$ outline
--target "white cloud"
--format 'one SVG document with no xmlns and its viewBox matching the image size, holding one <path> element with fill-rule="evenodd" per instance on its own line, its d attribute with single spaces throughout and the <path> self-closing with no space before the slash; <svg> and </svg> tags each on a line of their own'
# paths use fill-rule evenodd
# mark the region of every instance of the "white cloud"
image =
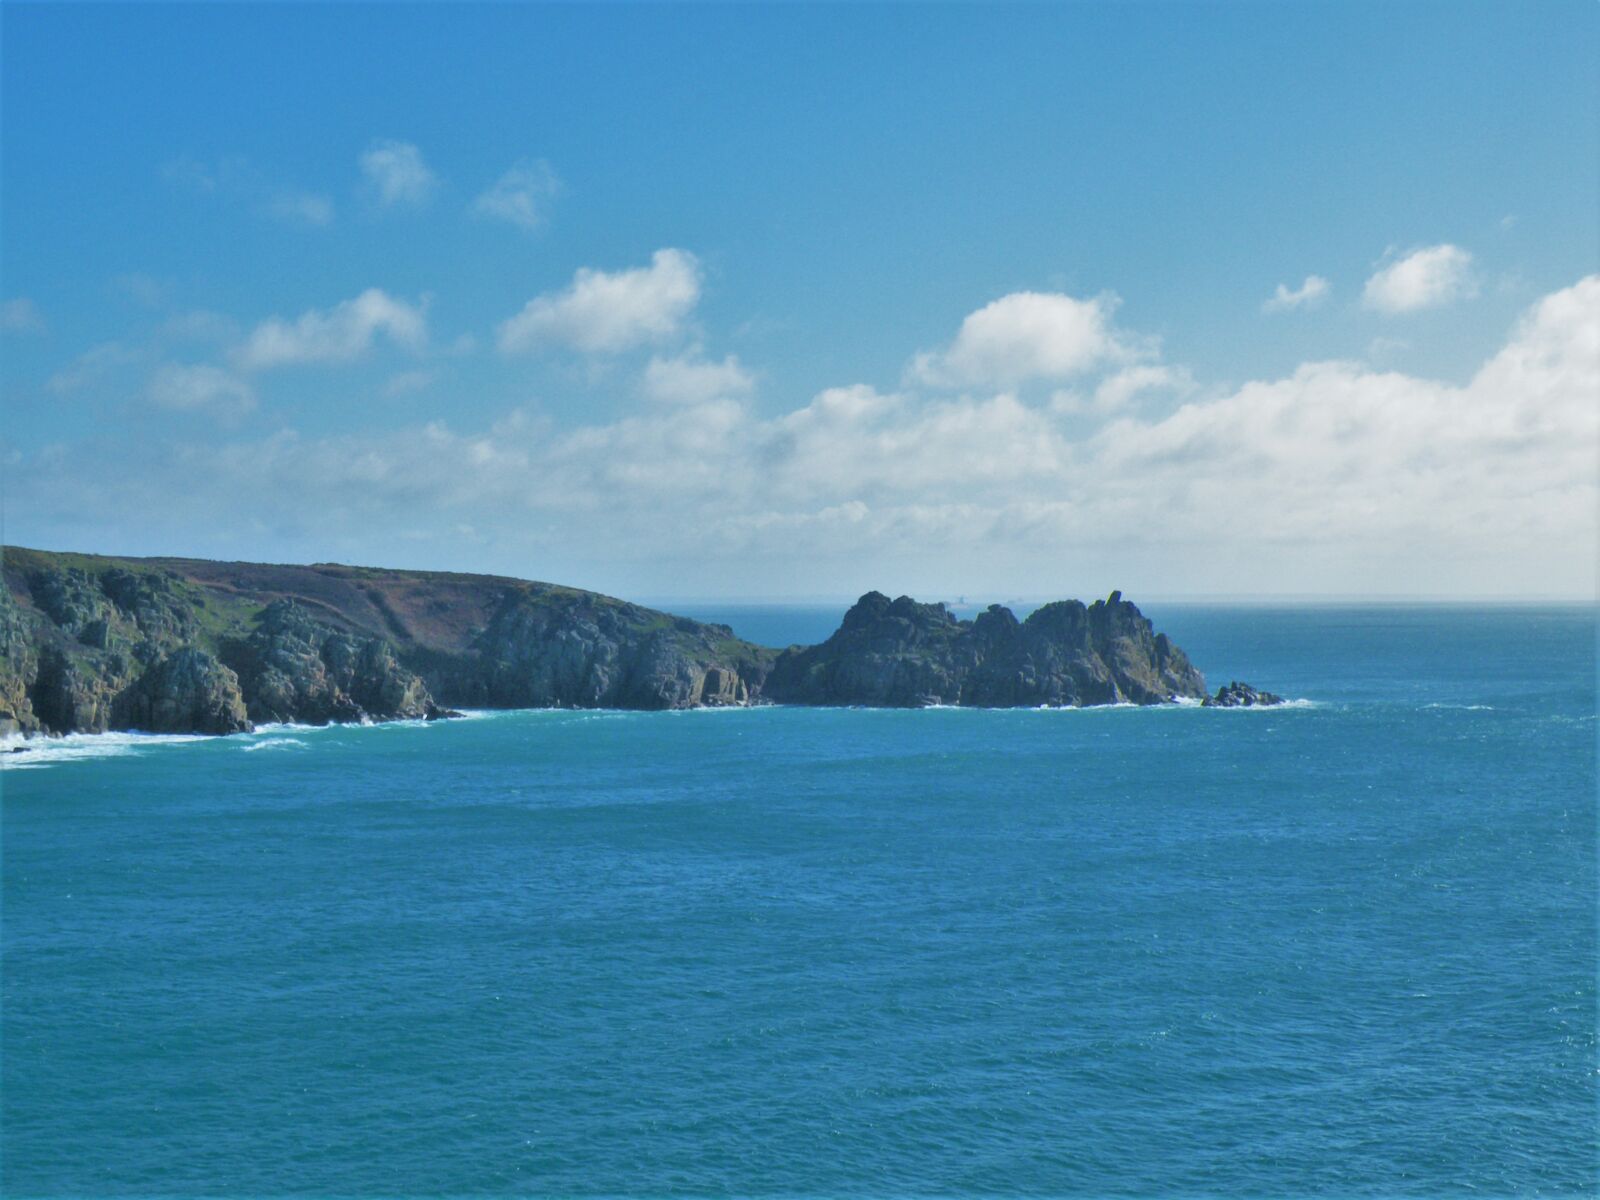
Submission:
<svg viewBox="0 0 1600 1200">
<path fill-rule="evenodd" d="M 507 221 L 529 231 L 536 229 L 546 222 L 548 205 L 561 190 L 560 181 L 547 162 L 540 160 L 516 164 L 474 201 L 473 209 L 477 214 Z"/>
<path fill-rule="evenodd" d="M 1107 414 L 1119 411 L 1129 406 L 1135 399 L 1152 392 L 1185 393 L 1193 390 L 1196 384 L 1186 368 L 1152 364 L 1143 364 L 1125 368 L 1103 378 L 1089 395 L 1073 390 L 1058 391 L 1052 396 L 1050 408 L 1055 412 Z"/>
<path fill-rule="evenodd" d="M 649 399 L 676 404 L 698 404 L 714 400 L 747 396 L 753 390 L 754 378 L 740 364 L 735 356 L 730 355 L 720 362 L 709 361 L 693 356 L 684 356 L 673 358 L 653 357 L 645 369 L 642 381 L 643 392 Z"/>
<path fill-rule="evenodd" d="M 498 346 L 503 353 L 527 352 L 544 346 L 563 346 L 587 353 L 610 353 L 668 340 L 677 334 L 700 297 L 702 271 L 694 254 L 669 248 L 656 251 L 650 266 L 610 272 L 580 267 L 567 289 L 537 297 L 498 327 Z"/>
<path fill-rule="evenodd" d="M 966 316 L 953 342 L 943 351 L 920 354 L 914 359 L 908 375 L 915 380 L 935 386 L 1008 387 L 1034 379 L 1061 380 L 1109 363 L 1136 357 L 1135 347 L 1111 325 L 1111 316 L 1118 302 L 1112 295 L 1080 300 L 1061 293 L 1018 292 L 1007 295 Z"/>
<path fill-rule="evenodd" d="M 1284 283 L 1277 285 L 1273 296 L 1263 303 L 1262 312 L 1271 313 L 1314 307 L 1322 301 L 1330 291 L 1329 282 L 1323 277 L 1313 274 L 1307 276 L 1299 288 L 1292 290 Z"/>
<path fill-rule="evenodd" d="M 831 388 L 771 418 L 729 397 L 657 407 L 619 420 L 560 430 L 535 414 L 515 414 L 488 428 L 462 432 L 440 425 L 330 438 L 284 436 L 180 452 L 168 462 L 106 469 L 77 454 L 27 460 L 17 467 L 17 495 L 65 497 L 52 513 L 80 512 L 86 530 L 110 511 L 141 511 L 184 520 L 165 498 L 180 485 L 210 529 L 253 528 L 264 512 L 307 557 L 336 544 L 371 556 L 373 532 L 399 520 L 448 546 L 456 525 L 469 524 L 498 548 L 498 564 L 470 558 L 458 565 L 510 569 L 536 555 L 547 575 L 585 585 L 638 571 L 668 589 L 692 561 L 696 587 L 761 593 L 842 591 L 867 586 L 1088 594 L 1114 586 L 1173 592 L 1592 593 L 1599 489 L 1600 275 L 1540 300 L 1465 385 L 1342 362 L 1308 363 L 1285 375 L 1214 393 L 1194 392 L 1175 410 L 1131 416 L 1127 397 L 1098 428 L 1008 392 L 943 398 L 857 386 Z M 1102 388 L 1190 387 L 1182 371 L 1141 364 L 1111 375 Z"/>
<path fill-rule="evenodd" d="M 159 368 L 151 379 L 147 389 L 147 396 L 154 404 L 167 409 L 186 411 L 208 410 L 223 415 L 235 415 L 253 408 L 256 402 L 254 390 L 248 382 L 217 366 L 208 364 L 183 365 L 168 363 Z"/>
<path fill-rule="evenodd" d="M 28 297 L 19 297 L 0 302 L 0 333 L 38 335 L 46 332 L 46 325 L 35 303 Z"/>
<path fill-rule="evenodd" d="M 373 287 L 327 311 L 310 310 L 291 322 L 276 316 L 258 325 L 234 354 L 236 365 L 243 369 L 254 370 L 295 364 L 352 361 L 367 353 L 380 333 L 399 346 L 415 351 L 423 348 L 427 339 L 425 304 L 412 305 L 381 290 Z"/>
<path fill-rule="evenodd" d="M 360 170 L 382 206 L 418 206 L 426 203 L 438 187 L 438 178 L 426 164 L 418 147 L 412 143 L 385 139 L 374 141 L 359 157 Z"/>
<path fill-rule="evenodd" d="M 1472 254 L 1461 248 L 1447 243 L 1413 251 L 1376 271 L 1367 281 L 1363 293 L 1363 304 L 1368 308 L 1387 313 L 1404 313 L 1435 307 L 1475 295 L 1476 285 L 1472 275 Z"/>
</svg>

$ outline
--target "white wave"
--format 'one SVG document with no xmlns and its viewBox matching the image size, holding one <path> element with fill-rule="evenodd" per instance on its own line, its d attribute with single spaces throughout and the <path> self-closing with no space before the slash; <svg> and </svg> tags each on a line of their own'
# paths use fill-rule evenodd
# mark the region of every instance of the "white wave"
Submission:
<svg viewBox="0 0 1600 1200">
<path fill-rule="evenodd" d="M 459 709 L 460 716 L 433 724 L 448 724 L 454 721 L 497 720 L 519 717 L 546 717 L 608 711 L 621 712 L 625 710 L 585 709 L 550 707 L 509 708 L 499 709 L 483 708 Z"/>
<path fill-rule="evenodd" d="M 1426 710 L 1486 711 L 1495 711 L 1495 706 L 1484 704 L 1434 703 L 1430 703 L 1422 706 Z"/>
<path fill-rule="evenodd" d="M 300 738 L 279 736 L 246 744 L 241 748 L 246 752 L 279 749 L 308 749 L 308 743 Z"/>
<path fill-rule="evenodd" d="M 776 706 L 759 704 L 751 705 L 708 705 L 696 707 L 659 710 L 671 715 L 682 716 L 689 716 L 707 714 L 720 714 L 756 711 L 763 708 L 770 708 Z"/>
<path fill-rule="evenodd" d="M 1298 710 L 1317 709 L 1324 706 L 1324 702 L 1301 698 L 1286 698 L 1279 703 L 1271 705 L 1233 706 L 1228 707 L 1213 705 L 1204 710 L 1210 712 L 1251 713 L 1269 714 L 1286 710 Z"/>
<path fill-rule="evenodd" d="M 207 735 L 183 734 L 156 734 L 129 732 L 111 732 L 95 734 L 77 733 L 59 736 L 39 735 L 23 739 L 11 738 L 0 744 L 0 770 L 38 769 L 68 762 L 135 755 L 163 745 L 210 741 L 215 739 Z"/>
</svg>

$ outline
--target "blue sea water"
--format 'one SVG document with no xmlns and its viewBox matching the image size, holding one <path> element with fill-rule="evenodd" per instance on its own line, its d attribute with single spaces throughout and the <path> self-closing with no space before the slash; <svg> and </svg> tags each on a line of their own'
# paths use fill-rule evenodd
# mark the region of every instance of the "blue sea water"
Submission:
<svg viewBox="0 0 1600 1200">
<path fill-rule="evenodd" d="M 224 740 L 76 739 L 9 760 L 3 775 L 0 1186 L 6 1196 L 63 1195 L 1566 1196 L 1596 1193 L 1596 647 L 1593 609 L 1171 607 L 1151 614 L 1217 683 L 1236 676 L 1308 702 L 1281 710 L 914 711 L 766 709 L 665 714 L 515 712 L 427 726 L 270 730 Z M 839 612 L 699 610 L 771 643 L 813 639 Z"/>
</svg>

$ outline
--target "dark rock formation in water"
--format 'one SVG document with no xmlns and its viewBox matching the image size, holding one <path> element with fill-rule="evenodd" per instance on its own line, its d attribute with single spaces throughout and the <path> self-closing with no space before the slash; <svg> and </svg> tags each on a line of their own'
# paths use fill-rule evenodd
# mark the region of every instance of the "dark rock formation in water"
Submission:
<svg viewBox="0 0 1600 1200">
<path fill-rule="evenodd" d="M 1248 684 L 1238 681 L 1232 681 L 1228 685 L 1219 688 L 1214 696 L 1208 696 L 1203 702 L 1204 706 L 1229 708 L 1242 707 L 1275 706 L 1285 703 L 1284 698 L 1271 692 L 1259 691 Z"/>
<path fill-rule="evenodd" d="M 726 625 L 700 623 L 579 589 L 498 577 L 358 568 L 339 565 L 284 566 L 177 559 L 117 559 L 6 548 L 0 576 L 0 733 L 99 731 L 109 728 L 224 733 L 276 721 L 318 723 L 453 716 L 446 706 L 662 709 L 756 704 L 1032 706 L 1162 702 L 1205 695 L 1205 683 L 1184 654 L 1117 593 L 1088 607 L 1074 600 L 1045 605 L 1022 622 L 997 605 L 970 621 L 958 620 L 942 606 L 870 593 L 851 608 L 839 630 L 821 645 L 778 651 L 740 640 Z M 1224 691 L 1208 704 L 1266 703 L 1277 698 Z"/>
<path fill-rule="evenodd" d="M 852 606 L 839 630 L 822 645 L 788 651 L 777 660 L 763 693 L 766 698 L 785 703 L 911 707 L 938 704 L 993 707 L 1099 705 L 1125 702 L 1148 704 L 1205 696 L 1204 680 L 1185 655 L 1118 593 L 1087 607 L 1077 600 L 1046 604 L 1020 623 L 1008 609 L 995 605 L 971 621 L 959 621 L 943 607 L 871 592 Z"/>
</svg>

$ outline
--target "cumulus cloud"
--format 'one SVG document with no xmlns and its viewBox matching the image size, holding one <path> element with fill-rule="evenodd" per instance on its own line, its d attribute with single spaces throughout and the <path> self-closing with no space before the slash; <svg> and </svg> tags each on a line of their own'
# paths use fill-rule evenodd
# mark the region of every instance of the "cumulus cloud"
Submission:
<svg viewBox="0 0 1600 1200">
<path fill-rule="evenodd" d="M 1154 364 L 1142 364 L 1124 368 L 1101 379 L 1091 393 L 1066 389 L 1056 392 L 1052 397 L 1050 407 L 1054 412 L 1104 414 L 1120 411 L 1128 407 L 1139 397 L 1153 393 L 1182 393 L 1194 390 L 1195 382 L 1186 368 Z"/>
<path fill-rule="evenodd" d="M 473 211 L 479 215 L 507 221 L 529 232 L 545 224 L 550 203 L 560 193 L 561 183 L 547 162 L 540 160 L 516 164 L 474 200 Z"/>
<path fill-rule="evenodd" d="M 427 339 L 425 304 L 410 304 L 374 287 L 325 311 L 311 310 L 291 321 L 276 316 L 259 324 L 234 353 L 235 364 L 242 369 L 255 370 L 296 364 L 349 362 L 366 355 L 379 335 L 399 346 L 414 351 L 423 348 Z"/>
<path fill-rule="evenodd" d="M 498 326 L 498 346 L 503 353 L 522 353 L 545 347 L 564 347 L 587 353 L 612 353 L 668 340 L 678 333 L 700 297 L 702 275 L 698 259 L 686 251 L 669 248 L 656 251 L 649 266 L 610 272 L 580 267 L 567 289 L 533 298 L 521 311 Z"/>
<path fill-rule="evenodd" d="M 617 420 L 561 430 L 535 413 L 516 413 L 486 429 L 458 431 L 438 423 L 366 436 L 273 438 L 179 452 L 170 463 L 97 470 L 81 455 L 25 460 L 17 469 L 19 495 L 66 497 L 88 527 L 113 508 L 176 512 L 152 499 L 179 477 L 211 527 L 258 520 L 263 511 L 311 549 L 421 512 L 446 546 L 461 523 L 492 539 L 508 570 L 532 552 L 577 584 L 615 577 L 628 563 L 695 564 L 697 586 L 773 593 L 775 580 L 809 592 L 880 583 L 942 589 L 975 581 L 1011 591 L 1089 592 L 1103 585 L 1218 592 L 1355 591 L 1591 593 L 1600 485 L 1595 448 L 1600 439 L 1600 275 L 1540 300 L 1464 385 L 1339 361 L 1308 363 L 1287 374 L 1212 393 L 1189 388 L 1182 376 L 1113 373 L 1102 387 L 1180 387 L 1189 397 L 1174 410 L 1139 414 L 1129 402 L 1107 403 L 1110 417 L 1085 432 L 1049 403 L 1030 403 L 1010 391 L 952 396 L 858 385 L 826 389 L 789 411 L 766 416 L 733 398 L 688 399 Z"/>
<path fill-rule="evenodd" d="M 188 365 L 169 363 L 159 368 L 151 379 L 147 389 L 147 397 L 159 407 L 181 411 L 207 410 L 220 415 L 237 415 L 254 407 L 256 402 L 254 390 L 248 382 L 217 366 L 209 364 Z"/>
<path fill-rule="evenodd" d="M 16 297 L 0 303 L 0 332 L 11 334 L 39 335 L 46 332 L 46 325 L 35 303 L 28 297 Z"/>
<path fill-rule="evenodd" d="M 1002 297 L 965 317 L 953 343 L 943 350 L 917 355 L 908 374 L 917 381 L 935 386 L 1010 387 L 1032 380 L 1062 380 L 1106 364 L 1136 357 L 1134 345 L 1113 327 L 1111 317 L 1119 301 L 1108 294 L 1083 301 L 1061 293 L 1017 292 Z"/>
<path fill-rule="evenodd" d="M 652 357 L 643 374 L 642 389 L 647 398 L 672 404 L 696 404 L 718 399 L 744 397 L 753 390 L 754 377 L 742 367 L 735 356 L 729 355 L 720 362 L 704 360 L 696 356 L 684 356 L 672 358 Z"/>
<path fill-rule="evenodd" d="M 1477 294 L 1472 272 L 1473 255 L 1461 248 L 1450 244 L 1441 244 L 1412 251 L 1376 271 L 1366 282 L 1363 294 L 1363 306 L 1377 311 L 1396 314 L 1436 307 Z"/>
<path fill-rule="evenodd" d="M 1330 290 L 1330 284 L 1324 277 L 1313 274 L 1307 276 L 1299 288 L 1291 290 L 1285 283 L 1278 284 L 1272 297 L 1263 303 L 1262 312 L 1271 313 L 1314 307 L 1324 299 Z"/>
<path fill-rule="evenodd" d="M 359 156 L 359 165 L 363 176 L 379 204 L 385 207 L 398 206 L 420 206 L 430 200 L 438 186 L 438 178 L 425 162 L 418 147 L 412 143 L 385 139 L 375 141 Z"/>
</svg>

